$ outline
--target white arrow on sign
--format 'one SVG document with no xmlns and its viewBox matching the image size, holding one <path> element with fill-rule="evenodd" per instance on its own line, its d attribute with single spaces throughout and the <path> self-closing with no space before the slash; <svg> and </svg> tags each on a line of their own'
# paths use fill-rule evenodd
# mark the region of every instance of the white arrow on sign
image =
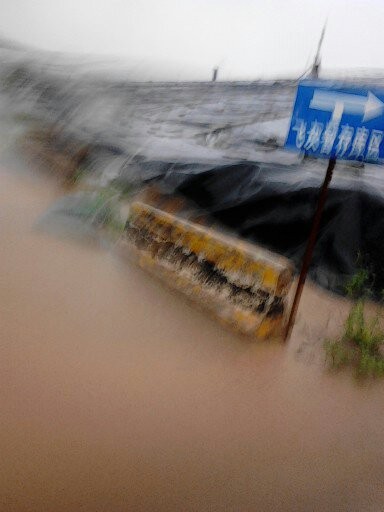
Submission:
<svg viewBox="0 0 384 512">
<path fill-rule="evenodd" d="M 331 121 L 339 123 L 343 114 L 343 113 L 358 114 L 363 115 L 363 122 L 376 118 L 383 114 L 384 104 L 381 100 L 376 97 L 373 93 L 369 92 L 367 96 L 363 96 L 322 90 L 315 90 L 309 108 L 325 111 L 333 112 Z"/>
</svg>

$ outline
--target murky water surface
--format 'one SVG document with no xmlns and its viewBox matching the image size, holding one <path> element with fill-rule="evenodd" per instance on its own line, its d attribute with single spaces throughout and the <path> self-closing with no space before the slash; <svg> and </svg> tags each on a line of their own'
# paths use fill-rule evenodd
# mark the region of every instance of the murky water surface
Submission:
<svg viewBox="0 0 384 512">
<path fill-rule="evenodd" d="M 325 324 L 338 323 L 346 305 L 308 287 L 290 346 L 252 343 L 229 332 L 118 255 L 95 244 L 82 244 L 53 237 L 35 229 L 36 220 L 62 192 L 54 184 L 40 178 L 0 171 L 0 299 L 1 451 L 0 482 L 1 510 L 8 511 L 196 511 L 382 511 L 384 506 L 384 384 L 359 385 L 348 375 L 331 376 L 324 371 L 319 343 Z"/>
</svg>

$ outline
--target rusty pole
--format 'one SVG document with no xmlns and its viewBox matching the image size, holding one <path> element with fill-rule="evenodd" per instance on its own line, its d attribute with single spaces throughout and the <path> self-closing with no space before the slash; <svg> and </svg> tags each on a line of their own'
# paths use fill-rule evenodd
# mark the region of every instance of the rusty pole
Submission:
<svg viewBox="0 0 384 512">
<path fill-rule="evenodd" d="M 287 341 L 290 336 L 295 320 L 299 304 L 306 279 L 309 267 L 311 263 L 314 249 L 318 234 L 323 211 L 327 196 L 329 185 L 332 179 L 333 172 L 336 162 L 336 158 L 331 158 L 329 161 L 326 173 L 319 196 L 317 206 L 312 225 L 305 252 L 297 286 L 293 302 L 288 321 L 285 328 L 284 341 Z"/>
</svg>

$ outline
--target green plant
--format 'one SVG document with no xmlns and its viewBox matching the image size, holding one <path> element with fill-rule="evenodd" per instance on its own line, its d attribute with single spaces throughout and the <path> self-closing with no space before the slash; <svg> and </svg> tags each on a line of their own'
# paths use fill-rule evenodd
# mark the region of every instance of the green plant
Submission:
<svg viewBox="0 0 384 512">
<path fill-rule="evenodd" d="M 347 318 L 344 325 L 344 330 L 341 336 L 334 340 L 325 340 L 324 345 L 327 360 L 332 368 L 337 369 L 350 365 L 355 367 L 358 376 L 364 377 L 373 376 L 371 377 L 384 376 L 384 354 L 381 350 L 384 345 L 384 331 L 380 325 L 380 319 L 378 315 L 368 318 L 365 309 L 365 301 L 370 289 L 366 287 L 369 277 L 369 273 L 365 270 L 359 270 L 351 279 L 347 285 L 346 290 L 349 297 L 354 300 Z"/>
<path fill-rule="evenodd" d="M 354 355 L 352 351 L 346 346 L 338 340 L 325 340 L 324 347 L 326 354 L 327 359 L 330 361 L 331 366 L 335 369 L 339 369 L 345 366 L 350 363 Z"/>
<path fill-rule="evenodd" d="M 101 226 L 102 226 L 112 234 L 117 235 L 121 234 L 123 231 L 126 223 L 121 220 L 119 212 L 119 206 L 120 192 L 112 187 L 100 190 L 97 194 L 91 206 L 93 210 L 91 217 Z"/>
<path fill-rule="evenodd" d="M 369 280 L 369 274 L 368 270 L 364 269 L 359 269 L 351 278 L 347 283 L 345 287 L 346 293 L 351 299 L 355 299 L 360 298 L 368 293 L 370 293 L 370 289 L 368 288 L 367 284 Z"/>
</svg>

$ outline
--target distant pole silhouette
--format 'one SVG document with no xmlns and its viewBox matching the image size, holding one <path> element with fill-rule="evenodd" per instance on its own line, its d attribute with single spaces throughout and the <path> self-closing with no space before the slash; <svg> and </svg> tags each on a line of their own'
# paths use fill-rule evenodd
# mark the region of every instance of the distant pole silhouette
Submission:
<svg viewBox="0 0 384 512">
<path fill-rule="evenodd" d="M 323 42 L 325 34 L 327 24 L 325 22 L 325 24 L 322 31 L 317 50 L 315 58 L 311 69 L 310 76 L 311 78 L 315 79 L 319 78 L 319 75 L 321 63 L 321 57 L 320 55 Z"/>
<path fill-rule="evenodd" d="M 216 82 L 218 74 L 218 69 L 220 68 L 216 67 L 213 70 L 212 82 Z"/>
</svg>

